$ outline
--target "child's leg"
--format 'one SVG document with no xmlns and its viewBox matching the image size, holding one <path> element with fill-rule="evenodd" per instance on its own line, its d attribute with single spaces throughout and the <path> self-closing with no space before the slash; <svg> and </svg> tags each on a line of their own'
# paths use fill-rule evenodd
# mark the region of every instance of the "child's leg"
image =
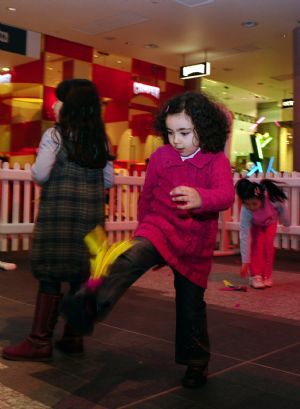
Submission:
<svg viewBox="0 0 300 409">
<path fill-rule="evenodd" d="M 19 344 L 5 347 L 2 351 L 2 357 L 9 360 L 26 361 L 49 361 L 52 357 L 52 339 L 53 333 L 59 314 L 59 303 L 61 299 L 60 292 L 60 283 L 56 282 L 40 281 L 39 290 L 37 296 L 31 332 L 28 337 Z"/>
<path fill-rule="evenodd" d="M 185 387 L 197 387 L 202 385 L 206 381 L 207 369 L 210 357 L 210 345 L 207 327 L 206 304 L 203 298 L 205 289 L 200 287 L 193 283 L 174 270 L 176 297 L 176 357 L 175 355 L 176 362 L 188 366 L 188 370 L 182 382 Z"/>
<path fill-rule="evenodd" d="M 109 274 L 107 278 L 105 278 L 103 284 L 99 287 L 96 295 L 98 307 L 98 319 L 102 320 L 112 308 L 119 299 L 132 284 L 148 270 L 152 267 L 156 265 L 164 262 L 162 258 L 156 249 L 149 240 L 142 238 L 137 241 L 135 245 L 127 251 L 119 256 L 115 263 L 111 266 Z"/>
<path fill-rule="evenodd" d="M 265 228 L 265 239 L 264 237 L 265 245 L 264 270 L 263 275 L 265 279 L 269 279 L 273 276 L 272 275 L 274 260 L 275 253 L 274 240 L 276 233 L 277 227 L 277 223 L 275 223 L 270 225 Z"/>
<path fill-rule="evenodd" d="M 84 344 L 82 335 L 73 330 L 67 323 L 65 323 L 62 336 L 60 339 L 55 341 L 55 347 L 62 352 L 69 355 L 81 355 L 84 351 Z M 69 292 L 70 295 L 74 295 L 77 291 L 78 292 L 84 283 L 81 281 L 72 281 L 68 283 L 70 287 Z"/>
<path fill-rule="evenodd" d="M 262 276 L 263 274 L 265 262 L 264 256 L 265 252 L 265 245 L 264 241 L 265 241 L 264 227 L 255 225 L 252 225 L 251 232 L 251 253 L 250 272 L 251 276 Z"/>
<path fill-rule="evenodd" d="M 124 253 L 120 255 L 110 268 L 109 274 L 97 290 L 95 294 L 80 290 L 75 296 L 66 296 L 63 301 L 61 311 L 70 326 L 76 331 L 83 334 L 87 334 L 91 332 L 93 328 L 94 320 L 103 320 L 119 299 L 130 286 L 144 273 L 152 267 L 158 264 L 162 264 L 164 261 L 156 249 L 148 239 L 140 238 L 136 240 L 136 244 Z"/>
</svg>

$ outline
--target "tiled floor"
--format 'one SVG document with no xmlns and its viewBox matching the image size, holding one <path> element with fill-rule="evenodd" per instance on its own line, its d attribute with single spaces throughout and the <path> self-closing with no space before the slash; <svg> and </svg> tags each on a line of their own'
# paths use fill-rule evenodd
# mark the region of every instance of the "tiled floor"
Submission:
<svg viewBox="0 0 300 409">
<path fill-rule="evenodd" d="M 185 368 L 174 363 L 174 294 L 171 271 L 166 268 L 148 273 L 135 284 L 121 300 L 106 321 L 97 325 L 93 336 L 86 338 L 86 353 L 83 357 L 72 358 L 55 351 L 53 361 L 49 363 L 14 362 L 0 359 L 0 408 L 43 409 L 47 408 L 64 409 L 115 409 L 119 408 L 164 409 L 295 409 L 300 407 L 300 273 L 299 254 L 278 253 L 274 274 L 275 284 L 273 288 L 265 290 L 250 289 L 246 292 L 233 292 L 223 291 L 223 279 L 237 283 L 243 283 L 238 274 L 238 257 L 215 259 L 208 289 L 206 295 L 212 350 L 209 381 L 205 388 L 193 391 L 182 389 L 179 382 Z M 2 259 L 16 262 L 19 269 L 9 272 L 0 272 L 0 342 L 2 346 L 21 340 L 30 328 L 36 291 L 36 283 L 30 273 L 27 253 L 2 254 Z M 56 328 L 56 337 L 61 331 L 61 320 Z"/>
</svg>

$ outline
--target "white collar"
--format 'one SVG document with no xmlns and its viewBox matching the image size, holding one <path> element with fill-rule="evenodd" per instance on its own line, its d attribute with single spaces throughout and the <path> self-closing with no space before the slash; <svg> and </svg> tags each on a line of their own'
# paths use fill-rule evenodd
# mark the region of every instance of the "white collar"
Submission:
<svg viewBox="0 0 300 409">
<path fill-rule="evenodd" d="M 190 159 L 192 158 L 201 150 L 200 147 L 195 151 L 195 152 L 190 155 L 186 156 L 181 156 L 182 161 L 185 161 L 186 159 Z"/>
</svg>

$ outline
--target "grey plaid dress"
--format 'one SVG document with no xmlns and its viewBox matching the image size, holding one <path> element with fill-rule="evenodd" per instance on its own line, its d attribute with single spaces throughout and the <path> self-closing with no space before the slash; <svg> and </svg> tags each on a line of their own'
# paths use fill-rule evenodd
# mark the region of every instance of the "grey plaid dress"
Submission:
<svg viewBox="0 0 300 409">
<path fill-rule="evenodd" d="M 97 225 L 104 226 L 104 185 L 103 170 L 84 168 L 73 162 L 68 161 L 64 149 L 61 149 L 57 155 L 55 164 L 51 172 L 49 180 L 43 185 L 42 190 L 38 215 L 33 234 L 31 257 L 32 272 L 38 280 L 61 282 L 84 281 L 89 277 L 89 255 L 83 240 L 85 235 Z"/>
</svg>

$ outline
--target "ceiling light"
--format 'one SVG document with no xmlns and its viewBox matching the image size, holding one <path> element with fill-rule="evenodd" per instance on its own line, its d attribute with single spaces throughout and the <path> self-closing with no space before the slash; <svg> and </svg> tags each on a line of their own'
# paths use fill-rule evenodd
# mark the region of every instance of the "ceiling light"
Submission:
<svg viewBox="0 0 300 409">
<path fill-rule="evenodd" d="M 214 2 L 214 0 L 174 0 L 178 3 L 188 7 L 195 7 L 204 5 L 209 4 Z"/>
<path fill-rule="evenodd" d="M 8 67 L 3 67 L 2 70 L 4 72 L 9 72 L 10 70 L 10 68 Z"/>
<path fill-rule="evenodd" d="M 7 7 L 7 10 L 13 12 L 15 12 L 17 9 L 13 7 Z"/>
<path fill-rule="evenodd" d="M 159 46 L 158 45 L 153 43 L 148 43 L 150 44 L 145 44 L 144 47 L 147 48 L 153 48 L 151 49 L 159 48 Z"/>
<path fill-rule="evenodd" d="M 247 20 L 249 21 L 245 21 L 241 23 L 242 26 L 246 28 L 252 28 L 258 25 L 259 24 L 255 21 Z"/>
</svg>

